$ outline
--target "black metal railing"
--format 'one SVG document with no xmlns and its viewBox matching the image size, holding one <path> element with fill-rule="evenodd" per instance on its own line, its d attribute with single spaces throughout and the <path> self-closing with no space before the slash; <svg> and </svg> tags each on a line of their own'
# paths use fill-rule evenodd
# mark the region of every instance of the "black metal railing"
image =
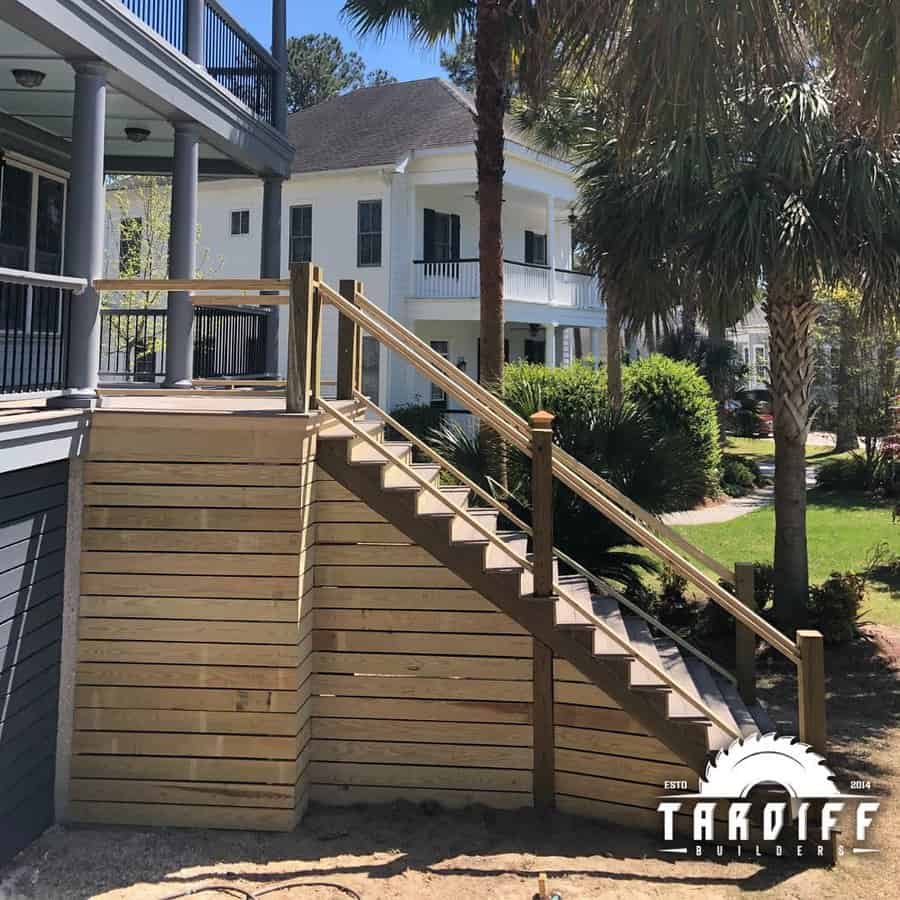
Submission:
<svg viewBox="0 0 900 900">
<path fill-rule="evenodd" d="M 203 15 L 203 38 L 205 66 L 211 76 L 261 118 L 270 123 L 274 124 L 274 96 L 276 65 L 270 53 L 240 26 L 216 0 L 205 0 Z M 185 0 L 120 0 L 125 7 L 182 53 L 187 53 Z"/>
<path fill-rule="evenodd" d="M 243 377 L 263 374 L 266 370 L 266 340 L 268 309 L 229 309 L 209 307 L 195 309 L 194 358 L 194 377 L 212 378 L 219 377 Z"/>
<path fill-rule="evenodd" d="M 274 99 L 275 69 L 269 54 L 256 44 L 234 21 L 226 11 L 213 0 L 207 0 L 204 12 L 204 43 L 206 68 L 211 76 L 252 110 L 259 117 L 270 123 L 274 121 Z"/>
<path fill-rule="evenodd" d="M 196 308 L 194 319 L 194 356 L 193 375 L 198 378 L 245 377 L 264 374 L 266 369 L 267 309 L 241 309 Z M 167 322 L 167 310 L 155 308 L 108 308 L 101 311 L 99 372 L 101 380 L 119 380 L 154 383 L 164 377 Z"/>
<path fill-rule="evenodd" d="M 0 282 L 0 395 L 9 395 L 60 390 L 65 386 L 68 360 L 68 341 L 72 291 L 55 287 Z"/>
<path fill-rule="evenodd" d="M 123 4 L 142 21 L 182 53 L 186 52 L 186 45 L 185 22 L 184 16 L 185 6 L 184 0 L 122 0 Z"/>
</svg>

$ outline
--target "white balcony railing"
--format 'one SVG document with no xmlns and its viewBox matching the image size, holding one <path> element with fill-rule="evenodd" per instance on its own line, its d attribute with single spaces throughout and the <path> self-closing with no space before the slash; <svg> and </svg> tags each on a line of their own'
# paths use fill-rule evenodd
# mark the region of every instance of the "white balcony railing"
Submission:
<svg viewBox="0 0 900 900">
<path fill-rule="evenodd" d="M 508 300 L 582 309 L 597 309 L 601 307 L 598 281 L 592 276 L 572 271 L 506 260 L 504 264 L 504 297 Z M 427 262 L 419 260 L 414 262 L 413 299 L 478 299 L 480 291 L 480 268 L 478 259 L 463 259 L 454 261 Z"/>
</svg>

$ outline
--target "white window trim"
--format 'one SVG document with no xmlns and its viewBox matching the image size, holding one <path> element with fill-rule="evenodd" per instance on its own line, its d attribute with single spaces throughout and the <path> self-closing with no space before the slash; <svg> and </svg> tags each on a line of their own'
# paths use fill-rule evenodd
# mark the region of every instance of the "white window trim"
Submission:
<svg viewBox="0 0 900 900">
<path fill-rule="evenodd" d="M 60 272 L 55 274 L 62 274 L 65 270 L 66 227 L 68 194 L 68 177 L 66 173 L 20 154 L 4 150 L 0 157 L 0 195 L 2 199 L 4 166 L 8 165 L 32 173 L 31 217 L 29 227 L 28 262 L 27 271 L 34 271 L 36 255 L 37 214 L 39 190 L 39 181 L 41 177 L 60 183 L 63 187 L 62 229 L 61 235 Z M 9 331 L 0 327 L 0 334 L 30 334 L 32 311 L 33 288 L 29 286 L 26 293 L 26 306 L 23 330 L 13 329 Z M 60 335 L 62 327 L 63 303 L 59 303 L 57 326 L 56 331 L 43 331 L 34 333 L 49 336 Z M 0 216 L 2 216 L 2 203 L 0 203 Z"/>
</svg>

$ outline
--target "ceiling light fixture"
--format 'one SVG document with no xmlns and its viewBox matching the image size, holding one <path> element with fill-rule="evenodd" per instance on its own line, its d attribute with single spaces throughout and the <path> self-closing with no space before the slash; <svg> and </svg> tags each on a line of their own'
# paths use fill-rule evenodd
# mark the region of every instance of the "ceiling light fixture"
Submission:
<svg viewBox="0 0 900 900">
<path fill-rule="evenodd" d="M 147 140 L 151 136 L 151 131 L 147 128 L 135 126 L 130 126 L 125 128 L 125 134 L 128 140 L 134 143 L 141 143 Z"/>
<path fill-rule="evenodd" d="M 37 70 L 17 68 L 12 70 L 13 77 L 18 85 L 27 88 L 35 88 L 40 86 L 46 77 L 46 73 Z"/>
</svg>

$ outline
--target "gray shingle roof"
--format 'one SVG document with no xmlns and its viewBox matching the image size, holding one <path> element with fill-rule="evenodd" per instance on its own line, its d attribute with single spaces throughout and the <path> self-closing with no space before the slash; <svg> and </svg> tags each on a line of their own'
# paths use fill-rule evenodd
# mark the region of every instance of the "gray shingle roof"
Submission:
<svg viewBox="0 0 900 900">
<path fill-rule="evenodd" d="M 288 138 L 297 147 L 292 171 L 299 173 L 382 165 L 397 164 L 413 150 L 461 145 L 474 142 L 474 98 L 439 77 L 415 81 L 395 83 L 361 89 L 330 99 L 288 117 Z M 532 146 L 508 118 L 506 131 L 508 139 L 527 146 Z"/>
</svg>

